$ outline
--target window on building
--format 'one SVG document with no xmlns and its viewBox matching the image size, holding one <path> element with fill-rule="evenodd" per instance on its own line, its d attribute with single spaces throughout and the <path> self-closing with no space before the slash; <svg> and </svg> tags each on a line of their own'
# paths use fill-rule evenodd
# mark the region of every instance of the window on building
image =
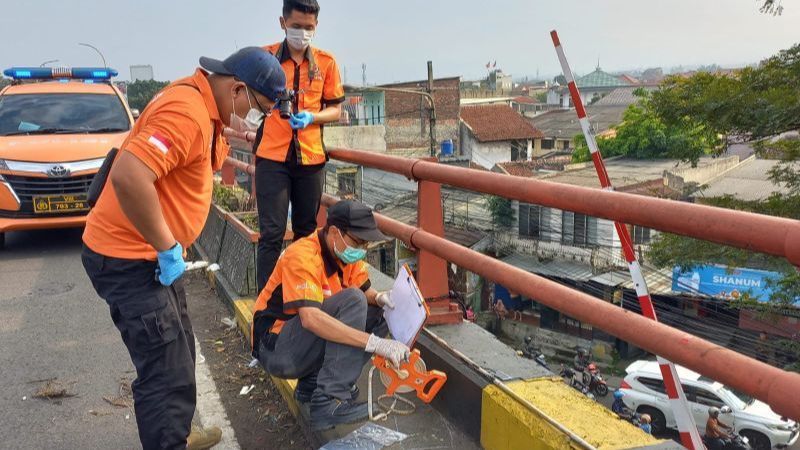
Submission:
<svg viewBox="0 0 800 450">
<path fill-rule="evenodd" d="M 511 146 L 511 161 L 525 161 L 528 159 L 527 150 L 527 141 L 512 141 Z"/>
<path fill-rule="evenodd" d="M 541 142 L 541 148 L 544 150 L 550 150 L 554 148 L 555 144 L 555 139 L 543 139 Z"/>
<path fill-rule="evenodd" d="M 640 245 L 643 244 L 649 244 L 651 241 L 651 229 L 645 227 L 637 226 L 633 226 L 633 238 L 634 244 Z"/>
<path fill-rule="evenodd" d="M 538 239 L 542 237 L 543 219 L 544 208 L 538 205 L 533 205 L 520 203 L 519 208 L 519 236 Z"/>
<path fill-rule="evenodd" d="M 598 244 L 597 233 L 597 222 L 596 218 L 567 211 L 562 212 L 562 243 L 568 245 L 585 246 Z"/>
</svg>

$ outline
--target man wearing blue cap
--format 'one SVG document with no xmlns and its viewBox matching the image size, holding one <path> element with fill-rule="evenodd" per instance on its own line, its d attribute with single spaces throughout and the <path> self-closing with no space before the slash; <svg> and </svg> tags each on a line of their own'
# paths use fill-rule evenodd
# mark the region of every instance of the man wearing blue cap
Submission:
<svg viewBox="0 0 800 450">
<path fill-rule="evenodd" d="M 270 113 L 276 100 L 285 88 L 285 76 L 276 58 L 261 48 L 248 46 L 223 61 L 201 57 L 201 67 L 191 76 L 174 82 L 154 97 L 117 153 L 110 156 L 114 162 L 97 175 L 97 186 L 103 187 L 87 220 L 82 258 L 85 269 L 97 292 L 108 304 L 113 322 L 119 330 L 137 372 L 137 377 L 132 386 L 139 436 L 144 449 L 208 449 L 220 441 L 220 428 L 206 430 L 191 425 L 196 401 L 195 372 L 195 344 L 181 276 L 185 270 L 184 252 L 198 236 L 205 222 L 211 201 L 213 171 L 220 170 L 230 148 L 221 137 L 223 128 L 245 120 L 259 120 Z"/>
</svg>

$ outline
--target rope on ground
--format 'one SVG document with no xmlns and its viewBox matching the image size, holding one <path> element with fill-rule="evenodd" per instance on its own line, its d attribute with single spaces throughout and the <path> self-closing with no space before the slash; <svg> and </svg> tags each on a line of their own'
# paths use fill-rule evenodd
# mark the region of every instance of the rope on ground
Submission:
<svg viewBox="0 0 800 450">
<path fill-rule="evenodd" d="M 373 376 L 376 366 L 370 368 L 368 375 L 368 410 L 370 421 L 386 421 L 390 414 L 405 415 L 413 414 L 416 410 L 416 406 L 413 402 L 398 395 L 388 395 L 384 394 L 379 396 L 376 402 L 384 412 L 375 415 L 373 409 Z M 398 408 L 398 402 L 406 404 L 408 408 Z M 392 403 L 387 407 L 386 400 L 392 400 Z"/>
</svg>

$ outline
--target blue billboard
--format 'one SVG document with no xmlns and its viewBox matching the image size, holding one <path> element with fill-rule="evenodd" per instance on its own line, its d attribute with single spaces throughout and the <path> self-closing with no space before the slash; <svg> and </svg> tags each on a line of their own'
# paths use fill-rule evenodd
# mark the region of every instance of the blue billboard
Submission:
<svg viewBox="0 0 800 450">
<path fill-rule="evenodd" d="M 767 281 L 771 279 L 777 279 L 781 277 L 780 273 L 768 271 L 742 268 L 732 268 L 725 266 L 700 266 L 686 272 L 681 271 L 680 267 L 676 266 L 673 270 L 672 290 L 676 292 L 685 292 L 704 295 L 724 299 L 736 299 L 741 298 L 743 294 L 748 293 L 751 298 L 764 302 L 769 300 L 772 290 L 768 285 Z"/>
</svg>

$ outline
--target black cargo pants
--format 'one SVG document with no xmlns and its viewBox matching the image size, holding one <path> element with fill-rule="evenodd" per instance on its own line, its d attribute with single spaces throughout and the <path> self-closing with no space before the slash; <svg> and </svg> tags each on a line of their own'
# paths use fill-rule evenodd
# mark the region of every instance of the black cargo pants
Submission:
<svg viewBox="0 0 800 450">
<path fill-rule="evenodd" d="M 325 180 L 325 165 L 299 166 L 288 163 L 281 163 L 257 157 L 255 173 L 256 195 L 260 232 L 257 253 L 257 287 L 259 292 L 263 289 L 272 273 L 283 247 L 283 241 L 287 225 L 287 214 L 290 202 L 292 206 L 292 228 L 295 240 L 309 235 L 317 229 L 317 214 L 319 210 L 321 197 Z"/>
<path fill-rule="evenodd" d="M 185 449 L 196 404 L 195 365 L 195 341 L 188 314 L 183 281 L 179 279 L 171 287 L 164 287 L 155 278 L 157 263 L 143 260 L 129 260 L 106 257 L 95 252 L 84 245 L 82 256 L 83 265 L 98 295 L 108 303 L 112 320 L 119 331 L 137 371 L 137 377 L 132 386 L 139 436 L 144 449 Z"/>
<path fill-rule="evenodd" d="M 312 384 L 304 389 L 313 389 L 322 394 L 343 400 L 350 399 L 351 389 L 358 379 L 365 364 L 372 356 L 363 349 L 324 340 L 303 327 L 299 316 L 295 316 L 284 324 L 279 334 L 270 334 L 259 339 L 258 359 L 267 372 L 279 378 L 299 380 L 298 387 L 302 384 Z M 389 332 L 388 325 L 383 316 L 383 310 L 379 307 L 368 305 L 365 294 L 360 289 L 350 288 L 342 291 L 324 300 L 321 307 L 323 311 L 352 328 L 374 334 L 379 337 L 386 337 Z"/>
</svg>

